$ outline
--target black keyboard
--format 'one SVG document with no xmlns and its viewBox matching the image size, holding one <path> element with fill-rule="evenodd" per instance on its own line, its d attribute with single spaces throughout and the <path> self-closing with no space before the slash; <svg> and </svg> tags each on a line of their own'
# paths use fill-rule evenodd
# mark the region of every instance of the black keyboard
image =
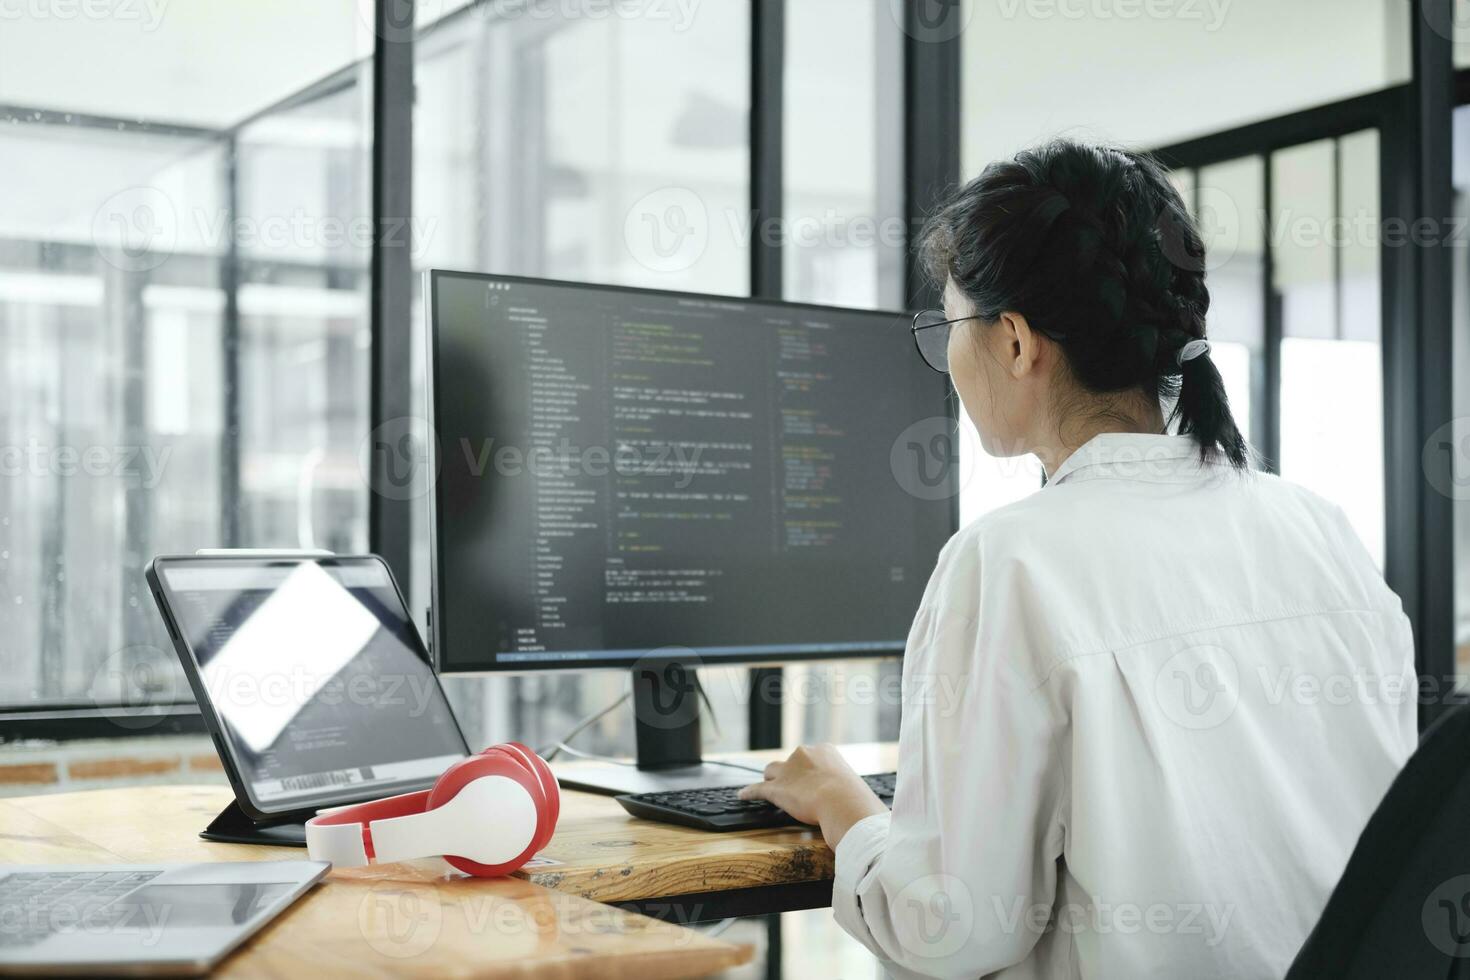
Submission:
<svg viewBox="0 0 1470 980">
<path fill-rule="evenodd" d="M 795 825 L 800 823 L 784 811 L 765 801 L 744 801 L 737 798 L 740 787 L 718 787 L 623 795 L 615 797 L 626 811 L 638 818 L 683 825 L 707 831 L 724 831 L 769 828 Z M 896 773 L 883 773 L 861 777 L 884 803 L 891 809 Z"/>
</svg>

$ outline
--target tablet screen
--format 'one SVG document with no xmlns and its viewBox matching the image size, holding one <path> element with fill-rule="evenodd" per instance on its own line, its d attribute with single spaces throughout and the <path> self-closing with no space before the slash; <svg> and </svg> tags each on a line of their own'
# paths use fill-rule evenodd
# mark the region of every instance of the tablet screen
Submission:
<svg viewBox="0 0 1470 980">
<path fill-rule="evenodd" d="M 285 811 L 345 799 L 360 799 L 406 791 L 408 784 L 424 785 L 467 754 L 467 746 L 384 565 L 372 558 L 303 560 L 243 559 L 187 559 L 159 564 L 176 628 L 193 658 L 199 681 L 217 716 L 240 776 L 262 810 Z"/>
</svg>

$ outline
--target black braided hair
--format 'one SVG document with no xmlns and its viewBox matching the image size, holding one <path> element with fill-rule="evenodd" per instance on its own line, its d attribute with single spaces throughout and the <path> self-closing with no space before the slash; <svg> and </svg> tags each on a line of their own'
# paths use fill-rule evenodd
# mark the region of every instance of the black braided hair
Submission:
<svg viewBox="0 0 1470 980">
<path fill-rule="evenodd" d="M 1115 147 L 1085 145 L 1060 138 L 992 165 L 958 192 L 929 219 L 919 241 L 921 258 L 940 287 L 950 278 L 987 323 L 1007 312 L 1022 313 L 1033 327 L 1059 344 L 1077 381 L 1089 391 L 1107 393 L 1138 389 L 1157 399 L 1176 398 L 1170 421 L 1199 442 L 1202 459 L 1221 453 L 1234 467 L 1247 467 L 1250 453 L 1231 413 L 1221 375 L 1207 354 L 1179 362 L 1182 347 L 1204 337 L 1210 298 L 1205 282 L 1204 247 L 1193 221 L 1162 167 L 1146 155 Z"/>
</svg>

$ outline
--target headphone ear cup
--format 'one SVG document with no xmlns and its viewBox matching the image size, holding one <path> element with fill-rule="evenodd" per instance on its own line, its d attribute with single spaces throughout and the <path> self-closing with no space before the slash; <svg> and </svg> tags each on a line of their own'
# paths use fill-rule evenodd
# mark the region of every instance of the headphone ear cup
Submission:
<svg viewBox="0 0 1470 980">
<path fill-rule="evenodd" d="M 533 842 L 536 852 L 545 847 L 553 835 L 559 816 L 559 787 L 545 762 L 520 743 L 502 743 L 487 749 L 483 754 L 498 756 L 519 767 L 535 781 L 539 790 L 537 831 Z"/>
<path fill-rule="evenodd" d="M 520 785 L 531 801 L 536 816 L 527 845 L 514 859 L 498 865 L 487 865 L 456 855 L 444 855 L 444 861 L 466 874 L 481 877 L 498 877 L 507 875 L 521 867 L 536 853 L 547 811 L 539 779 L 519 758 L 496 748 L 456 762 L 440 777 L 428 795 L 427 808 L 435 808 L 453 798 L 465 785 L 478 778 L 498 776 L 510 779 Z M 502 819 L 501 814 L 484 814 L 487 832 L 495 832 L 495 820 Z"/>
<path fill-rule="evenodd" d="M 510 742 L 500 746 L 503 750 L 513 753 L 522 759 L 539 778 L 543 791 L 548 813 L 544 834 L 539 836 L 536 848 L 539 853 L 549 843 L 559 820 L 560 800 L 559 784 L 550 766 L 538 755 L 522 743 Z"/>
</svg>

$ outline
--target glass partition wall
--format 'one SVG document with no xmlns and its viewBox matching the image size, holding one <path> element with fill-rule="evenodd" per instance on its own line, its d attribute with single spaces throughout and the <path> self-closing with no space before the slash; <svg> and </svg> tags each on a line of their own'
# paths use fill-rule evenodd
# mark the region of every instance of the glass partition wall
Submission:
<svg viewBox="0 0 1470 980">
<path fill-rule="evenodd" d="M 266 3 L 253 11 L 214 9 L 201 21 L 171 9 L 157 22 L 35 18 L 8 25 L 0 42 L 0 155 L 7 163 L 0 201 L 0 631 L 0 705 L 111 707 L 192 701 L 148 593 L 141 569 L 156 554 L 225 546 L 367 548 L 366 499 L 354 459 L 367 420 L 368 278 L 372 231 L 368 198 L 371 65 L 363 25 L 348 7 L 306 12 Z"/>
</svg>

